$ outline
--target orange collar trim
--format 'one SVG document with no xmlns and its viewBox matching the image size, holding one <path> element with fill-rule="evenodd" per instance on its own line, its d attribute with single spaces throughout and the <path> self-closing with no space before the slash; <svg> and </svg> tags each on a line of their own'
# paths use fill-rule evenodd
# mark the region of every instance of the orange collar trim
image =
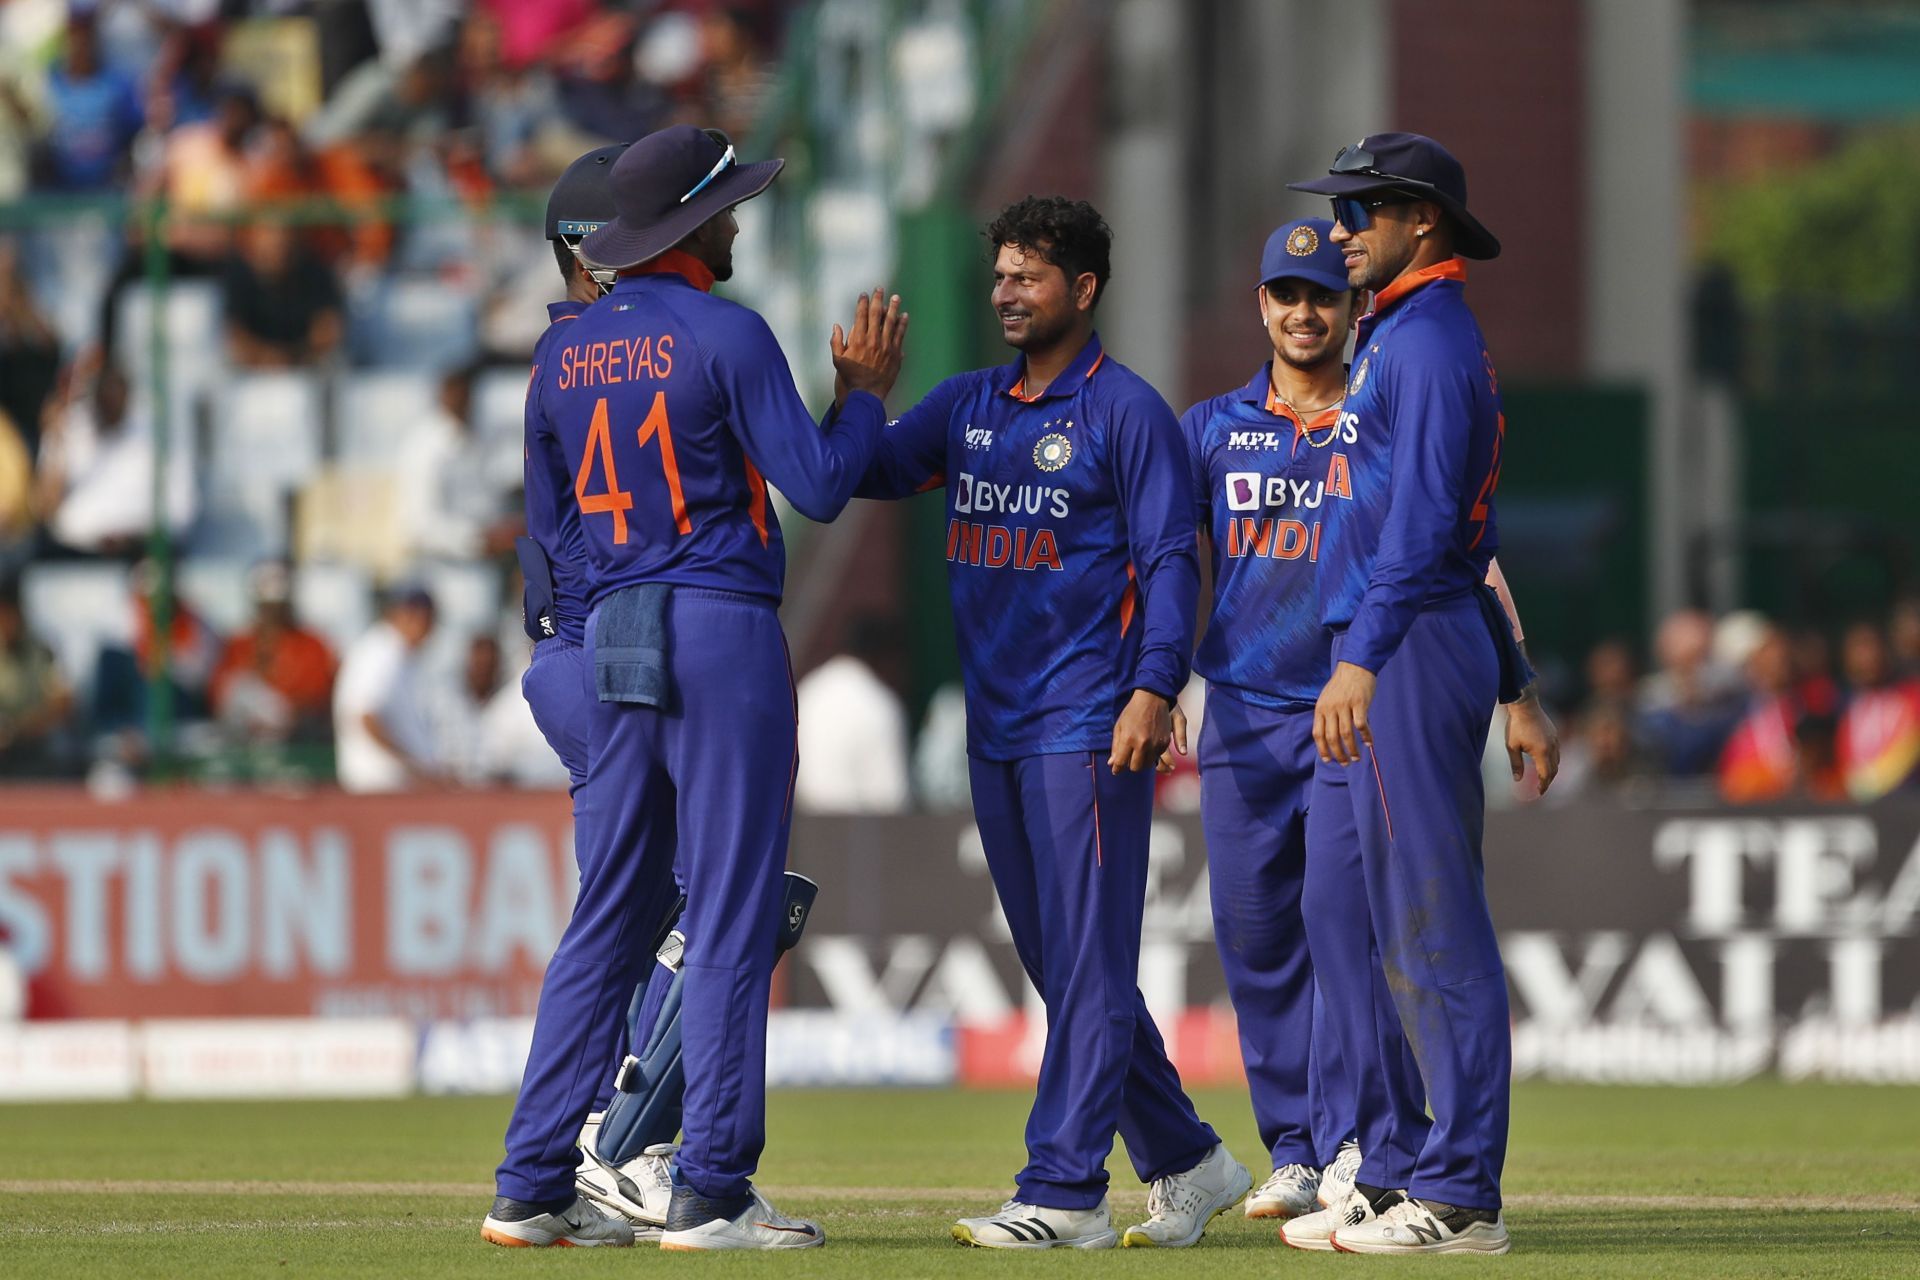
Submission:
<svg viewBox="0 0 1920 1280">
<path fill-rule="evenodd" d="M 1035 403 L 1051 389 L 1051 383 L 1048 388 L 1029 396 L 1025 393 L 1026 381 L 1023 373 L 1022 377 L 1005 393 L 1023 403 Z M 1083 376 L 1083 380 L 1090 380 L 1104 362 L 1106 353 L 1102 349 L 1091 365 Z"/>
<path fill-rule="evenodd" d="M 1371 314 L 1377 315 L 1385 311 L 1396 302 L 1426 285 L 1441 280 L 1454 280 L 1464 282 L 1467 277 L 1467 266 L 1465 261 L 1457 256 L 1414 272 L 1403 274 L 1381 290 L 1375 297 Z"/>
<path fill-rule="evenodd" d="M 1295 440 L 1308 433 L 1327 429 L 1336 425 L 1341 406 L 1336 404 L 1313 414 L 1303 421 L 1279 396 L 1276 390 L 1269 384 L 1265 408 L 1266 412 L 1285 418 L 1295 426 Z"/>
<path fill-rule="evenodd" d="M 714 273 L 705 264 L 688 252 L 678 249 L 670 249 L 647 261 L 622 271 L 622 276 L 637 276 L 655 274 L 680 274 L 695 287 L 705 292 L 711 292 L 716 281 Z"/>
</svg>

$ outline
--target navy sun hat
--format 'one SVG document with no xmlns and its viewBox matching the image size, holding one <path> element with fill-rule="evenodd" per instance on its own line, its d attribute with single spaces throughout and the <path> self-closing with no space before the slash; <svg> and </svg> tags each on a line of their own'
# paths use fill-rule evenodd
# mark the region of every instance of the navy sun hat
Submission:
<svg viewBox="0 0 1920 1280">
<path fill-rule="evenodd" d="M 1309 218 L 1288 223 L 1275 230 L 1266 241 L 1260 264 L 1260 282 L 1262 286 L 1284 278 L 1301 278 L 1336 292 L 1345 292 L 1352 289 L 1342 253 L 1329 239 L 1333 224 L 1329 219 Z"/>
<path fill-rule="evenodd" d="M 1407 191 L 1441 206 L 1457 225 L 1456 251 L 1467 258 L 1488 259 L 1499 256 L 1501 242 L 1467 210 L 1467 182 L 1463 167 L 1442 145 L 1427 137 L 1413 133 L 1390 132 L 1366 135 L 1356 144 L 1342 148 L 1325 177 L 1287 184 L 1290 189 L 1336 197 L 1388 189 Z"/>
<path fill-rule="evenodd" d="M 739 164 L 732 145 L 721 132 L 679 124 L 647 135 L 631 144 L 613 165 L 609 181 L 616 217 L 581 241 L 581 254 L 590 264 L 618 269 L 638 265 L 672 248 L 712 217 L 764 191 L 785 164 L 781 159 Z"/>
<path fill-rule="evenodd" d="M 560 176 L 550 194 L 545 213 L 545 236 L 549 241 L 565 237 L 581 238 L 616 217 L 610 183 L 613 165 L 630 144 L 619 143 L 592 150 L 574 160 Z"/>
</svg>

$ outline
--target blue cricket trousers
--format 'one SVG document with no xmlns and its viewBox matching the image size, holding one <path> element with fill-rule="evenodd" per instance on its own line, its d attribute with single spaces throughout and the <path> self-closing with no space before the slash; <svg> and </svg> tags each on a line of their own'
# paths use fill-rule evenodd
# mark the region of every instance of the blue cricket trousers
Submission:
<svg viewBox="0 0 1920 1280">
<path fill-rule="evenodd" d="M 617 1053 L 635 984 L 649 972 L 648 945 L 674 895 L 674 851 L 682 843 L 687 896 L 683 1035 L 687 1088 L 679 1174 L 699 1194 L 719 1199 L 744 1193 L 764 1143 L 766 1021 L 796 760 L 794 694 L 784 639 L 772 601 L 736 593 L 683 587 L 674 589 L 667 614 L 668 660 L 675 697 L 668 709 L 593 701 L 587 706 L 589 777 L 575 795 L 581 886 L 572 917 L 545 976 L 530 1055 L 497 1177 L 499 1193 L 521 1200 L 554 1200 L 572 1194 L 575 1137 Z M 594 619 L 589 618 L 584 658 L 591 671 Z"/>
<path fill-rule="evenodd" d="M 1257 706 L 1219 684 L 1211 685 L 1197 748 L 1214 930 L 1232 1004 L 1255 1117 L 1273 1166 L 1327 1164 L 1354 1127 L 1352 1091 L 1343 1072 L 1332 1071 L 1315 1034 L 1325 1015 L 1316 1007 L 1314 975 L 1302 911 L 1302 888 L 1308 862 L 1307 815 L 1316 755 L 1312 739 L 1312 710 L 1286 710 Z"/>
<path fill-rule="evenodd" d="M 1498 656 L 1477 601 L 1469 598 L 1429 608 L 1418 616 L 1394 656 L 1382 667 L 1368 717 L 1375 746 L 1345 772 L 1369 909 L 1387 984 L 1424 1083 L 1433 1123 L 1404 1182 L 1377 1167 L 1363 1129 L 1363 1182 L 1406 1187 L 1417 1197 L 1473 1208 L 1498 1209 L 1510 1107 L 1511 1033 L 1506 981 L 1485 892 L 1482 850 L 1484 795 L 1480 762 L 1498 692 Z M 1333 660 L 1339 661 L 1344 635 L 1333 641 Z"/>
<path fill-rule="evenodd" d="M 1029 1161 L 1016 1180 L 1020 1201 L 1047 1207 L 1082 1210 L 1102 1203 L 1108 1182 L 1105 1163 L 1117 1130 L 1143 1182 L 1185 1171 L 1202 1161 L 1219 1141 L 1188 1101 L 1137 986 L 1154 778 L 1152 773 L 1112 775 L 1105 753 L 1077 752 L 998 761 L 969 757 L 974 810 L 988 865 L 1020 960 L 1047 1009 L 1048 1035 L 1026 1137 Z"/>
</svg>

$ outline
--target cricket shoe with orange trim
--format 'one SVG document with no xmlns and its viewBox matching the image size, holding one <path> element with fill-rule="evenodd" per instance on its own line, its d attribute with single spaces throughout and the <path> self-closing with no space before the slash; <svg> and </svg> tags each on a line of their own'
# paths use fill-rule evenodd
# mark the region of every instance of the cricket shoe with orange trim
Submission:
<svg viewBox="0 0 1920 1280">
<path fill-rule="evenodd" d="M 606 1215 L 578 1195 L 566 1206 L 556 1210 L 541 1210 L 537 1205 L 498 1196 L 483 1224 L 482 1237 L 486 1242 L 505 1247 L 631 1247 L 635 1242 L 634 1228 L 626 1221 Z"/>
<path fill-rule="evenodd" d="M 1245 1214 L 1248 1218 L 1290 1219 L 1313 1212 L 1319 1207 L 1317 1197 L 1321 1179 L 1321 1171 L 1307 1165 L 1295 1163 L 1276 1168 L 1267 1180 L 1252 1192 L 1246 1201 Z"/>
<path fill-rule="evenodd" d="M 817 1223 L 786 1216 L 775 1209 L 759 1190 L 750 1186 L 745 1196 L 717 1200 L 701 1196 L 687 1186 L 675 1185 L 660 1246 L 665 1251 L 769 1250 L 819 1247 L 825 1243 L 824 1233 Z"/>
</svg>

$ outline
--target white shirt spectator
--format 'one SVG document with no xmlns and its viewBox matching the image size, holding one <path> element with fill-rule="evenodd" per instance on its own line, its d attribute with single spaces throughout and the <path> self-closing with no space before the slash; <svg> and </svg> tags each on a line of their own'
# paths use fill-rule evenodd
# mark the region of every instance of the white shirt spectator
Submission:
<svg viewBox="0 0 1920 1280">
<path fill-rule="evenodd" d="M 40 468 L 56 468 L 63 477 L 63 491 L 47 525 L 58 543 L 85 552 L 147 536 L 153 520 L 155 450 L 149 415 L 130 407 L 117 431 L 102 431 L 91 404 L 78 400 L 65 410 L 61 429 L 42 440 Z M 169 529 L 178 535 L 194 520 L 197 505 L 192 464 L 182 433 L 176 430 L 170 455 L 165 498 Z"/>
<path fill-rule="evenodd" d="M 478 728 L 479 757 L 486 777 L 491 780 L 504 780 L 517 787 L 540 789 L 566 788 L 570 781 L 567 768 L 542 736 L 516 679 L 505 684 L 492 698 L 480 717 Z"/>
<path fill-rule="evenodd" d="M 413 431 L 400 453 L 398 474 L 405 494 L 402 506 L 407 556 L 414 559 L 470 559 L 484 555 L 487 530 L 510 512 L 512 490 L 520 481 L 517 456 L 513 475 L 503 475 L 497 451 L 490 450 L 442 407 L 435 405 Z"/>
<path fill-rule="evenodd" d="M 803 811 L 831 813 L 898 813 L 908 808 L 910 795 L 905 711 L 898 697 L 865 663 L 848 654 L 829 659 L 799 682 L 797 690 L 800 765 L 796 785 L 796 806 Z"/>
<path fill-rule="evenodd" d="M 352 793 L 404 791 L 409 785 L 408 769 L 400 758 L 374 738 L 362 721 L 365 715 L 375 715 L 391 739 L 416 760 L 435 762 L 438 751 L 429 714 L 424 664 L 390 622 L 380 620 L 347 649 L 334 690 L 334 709 L 337 771 L 341 787 Z"/>
</svg>

